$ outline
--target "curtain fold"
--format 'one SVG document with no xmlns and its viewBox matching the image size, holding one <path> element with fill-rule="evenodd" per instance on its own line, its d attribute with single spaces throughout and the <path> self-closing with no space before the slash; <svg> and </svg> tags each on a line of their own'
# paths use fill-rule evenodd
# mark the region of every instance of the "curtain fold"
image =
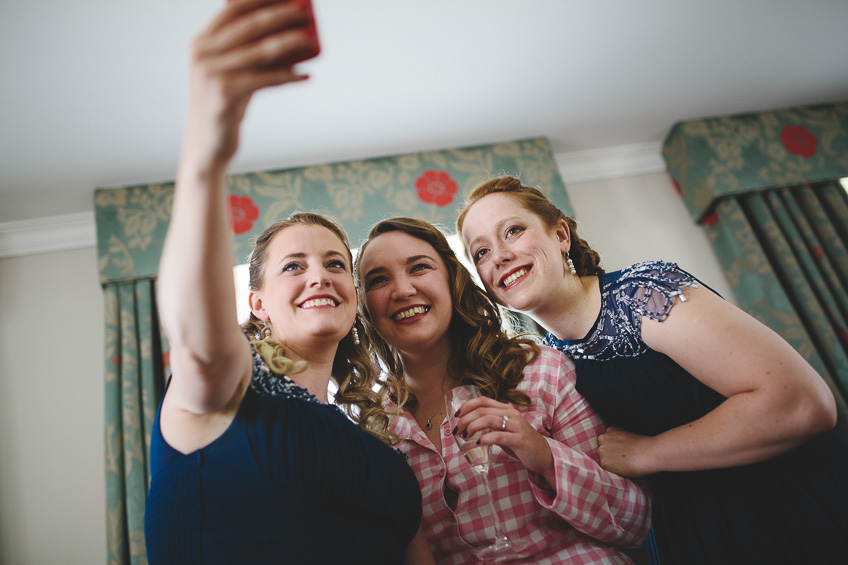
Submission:
<svg viewBox="0 0 848 565">
<path fill-rule="evenodd" d="M 707 217 L 703 223 L 741 307 L 781 335 L 815 368 L 830 387 L 837 401 L 839 416 L 838 428 L 848 436 L 848 297 L 845 290 L 848 286 L 848 238 L 844 237 L 848 207 L 848 198 L 838 182 L 825 182 L 818 185 L 776 189 L 732 196 L 719 201 L 712 216 Z"/>
<path fill-rule="evenodd" d="M 110 565 L 129 563 L 142 565 L 147 564 L 143 525 L 144 508 L 149 480 L 149 455 L 150 434 L 156 409 L 162 394 L 167 357 L 163 352 L 155 303 L 155 288 L 153 279 L 140 279 L 132 282 L 111 284 L 104 287 L 105 307 L 105 422 L 107 533 L 107 561 Z"/>
</svg>

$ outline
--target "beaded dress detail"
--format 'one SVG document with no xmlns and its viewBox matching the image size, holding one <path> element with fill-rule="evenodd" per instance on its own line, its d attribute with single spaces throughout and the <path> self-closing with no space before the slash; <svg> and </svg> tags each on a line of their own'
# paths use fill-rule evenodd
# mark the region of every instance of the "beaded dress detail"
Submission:
<svg viewBox="0 0 848 565">
<path fill-rule="evenodd" d="M 679 269 L 675 263 L 659 262 L 639 263 L 619 272 L 602 290 L 602 305 L 593 330 L 583 340 L 560 341 L 552 334 L 546 335 L 545 344 L 563 351 L 573 358 L 602 360 L 620 356 L 631 357 L 644 353 L 648 348 L 641 339 L 641 317 L 645 315 L 654 320 L 663 321 L 669 315 L 675 296 L 685 301 L 683 289 L 698 286 L 693 276 Z"/>
</svg>

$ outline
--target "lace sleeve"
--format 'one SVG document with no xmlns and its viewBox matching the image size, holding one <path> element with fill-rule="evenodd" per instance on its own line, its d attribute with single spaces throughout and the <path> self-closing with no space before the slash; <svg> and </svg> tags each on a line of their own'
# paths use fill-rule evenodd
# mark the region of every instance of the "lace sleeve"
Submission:
<svg viewBox="0 0 848 565">
<path fill-rule="evenodd" d="M 636 264 L 623 271 L 621 277 L 617 280 L 615 293 L 618 299 L 629 306 L 630 316 L 635 326 L 639 326 L 637 319 L 643 316 L 662 322 L 667 318 L 674 304 L 673 297 L 679 297 L 681 301 L 685 301 L 684 289 L 689 288 L 698 288 L 698 283 L 694 277 L 673 263 L 657 261 Z"/>
</svg>

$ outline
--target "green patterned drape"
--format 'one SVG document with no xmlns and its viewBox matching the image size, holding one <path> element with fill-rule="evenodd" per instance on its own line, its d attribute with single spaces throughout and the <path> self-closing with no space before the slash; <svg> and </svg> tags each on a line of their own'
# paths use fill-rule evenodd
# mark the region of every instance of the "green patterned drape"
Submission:
<svg viewBox="0 0 848 565">
<path fill-rule="evenodd" d="M 848 436 L 848 296 L 848 196 L 836 179 L 848 176 L 848 104 L 842 103 L 685 122 L 675 125 L 664 144 L 664 157 L 693 218 L 704 226 L 741 307 L 780 334 L 821 374 L 837 398 L 840 430 Z"/>
<path fill-rule="evenodd" d="M 562 210 L 569 211 L 571 207 L 547 140 L 538 138 L 477 147 L 419 153 L 274 171 L 229 176 L 230 205 L 234 234 L 234 264 L 245 262 L 253 240 L 272 222 L 298 209 L 327 213 L 343 223 L 353 245 L 365 237 L 370 226 L 381 219 L 398 215 L 417 217 L 452 229 L 464 194 L 491 177 L 506 174 L 521 176 L 523 183 L 541 187 Z M 101 282 L 132 279 L 155 276 L 170 213 L 173 182 L 96 190 L 95 209 Z"/>
<path fill-rule="evenodd" d="M 848 102 L 680 122 L 674 125 L 664 142 L 663 153 L 669 172 L 677 184 L 693 219 L 700 222 L 723 197 L 771 188 L 800 185 L 848 176 Z"/>
<path fill-rule="evenodd" d="M 162 393 L 167 354 L 163 354 L 155 302 L 154 282 L 150 279 L 105 285 L 105 349 L 106 359 L 105 382 L 105 442 L 107 506 L 107 548 L 109 564 L 131 564 L 143 565 L 147 563 L 143 530 L 144 507 L 149 481 L 149 460 L 150 433 L 157 405 Z"/>
<path fill-rule="evenodd" d="M 171 209 L 174 183 L 154 184 L 96 190 L 95 195 L 99 270 L 106 301 L 106 450 L 108 551 L 110 564 L 146 563 L 143 526 L 144 504 L 150 477 L 148 461 L 150 429 L 161 396 L 168 363 L 167 345 L 160 334 L 156 311 L 154 282 Z M 255 239 L 268 224 L 297 210 L 311 210 L 331 215 L 343 224 L 355 246 L 375 221 L 397 215 L 413 216 L 452 228 L 464 194 L 491 177 L 506 174 L 521 177 L 523 183 L 541 187 L 562 210 L 572 210 L 547 140 L 539 138 L 477 147 L 428 152 L 283 170 L 229 176 L 229 200 L 234 249 L 233 264 L 244 263 Z"/>
</svg>

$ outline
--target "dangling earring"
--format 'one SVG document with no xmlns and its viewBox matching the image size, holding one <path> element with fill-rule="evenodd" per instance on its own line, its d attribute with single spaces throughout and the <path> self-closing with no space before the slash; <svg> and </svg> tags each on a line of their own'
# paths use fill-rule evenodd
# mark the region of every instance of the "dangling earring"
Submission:
<svg viewBox="0 0 848 565">
<path fill-rule="evenodd" d="M 304 372 L 308 367 L 308 364 L 302 360 L 294 362 L 285 356 L 285 352 L 280 343 L 272 338 L 272 325 L 270 320 L 262 320 L 259 338 L 253 344 L 256 351 L 265 362 L 270 370 L 277 375 L 293 375 Z"/>
<path fill-rule="evenodd" d="M 568 253 L 569 252 L 565 252 L 564 255 L 567 264 L 570 272 L 573 275 L 577 275 L 577 271 L 576 270 L 573 262 Z"/>
<path fill-rule="evenodd" d="M 262 320 L 262 328 L 260 332 L 261 339 L 268 339 L 272 337 L 272 328 L 269 320 Z"/>
<path fill-rule="evenodd" d="M 360 344 L 360 340 L 358 330 L 355 325 L 352 329 L 352 336 L 353 342 L 356 346 Z"/>
</svg>

